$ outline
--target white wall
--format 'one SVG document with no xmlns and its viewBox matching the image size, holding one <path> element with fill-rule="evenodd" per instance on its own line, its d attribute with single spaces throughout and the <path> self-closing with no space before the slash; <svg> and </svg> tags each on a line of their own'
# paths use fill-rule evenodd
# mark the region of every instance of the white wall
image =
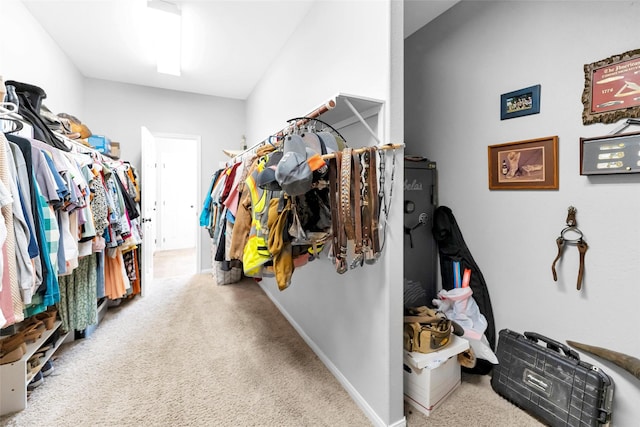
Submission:
<svg viewBox="0 0 640 427">
<path fill-rule="evenodd" d="M 63 112 L 75 115 L 86 124 L 94 134 L 105 135 L 121 144 L 121 157 L 140 168 L 140 126 L 147 126 L 153 133 L 165 133 L 198 135 L 202 137 L 201 178 L 201 190 L 206 191 L 212 174 L 227 157 L 221 151 L 225 148 L 238 149 L 245 125 L 244 101 L 122 84 L 93 79 L 85 79 L 19 0 L 1 0 L 0 5 L 1 23 L 4 36 L 0 37 L 0 75 L 5 80 L 15 80 L 40 86 L 48 96 L 42 103 L 55 113 Z M 200 229 L 201 265 L 203 269 L 211 268 L 210 241 L 205 229 Z M 204 195 L 200 193 L 198 202 L 201 208 Z"/>
<path fill-rule="evenodd" d="M 388 7 L 387 1 L 317 1 L 275 61 L 247 100 L 247 140 L 249 145 L 262 141 L 270 134 L 287 126 L 286 120 L 310 112 L 338 92 L 361 95 L 377 99 L 386 99 L 388 84 Z M 376 31 L 377 24 L 382 26 Z"/>
<path fill-rule="evenodd" d="M 606 135 L 617 125 L 583 125 L 581 120 L 584 79 L 583 66 L 638 47 L 637 23 L 640 18 L 639 2 L 462 2 L 410 37 L 405 44 L 405 113 L 407 152 L 426 156 L 438 163 L 440 204 L 452 207 L 465 239 L 488 283 L 497 329 L 508 328 L 521 332 L 535 331 L 560 341 L 571 340 L 608 348 L 640 358 L 640 336 L 636 328 L 640 269 L 640 228 L 638 224 L 640 201 L 637 196 L 640 175 L 587 177 L 579 175 L 579 137 Z M 488 191 L 487 145 L 558 135 L 559 139 L 559 191 Z M 614 426 L 636 425 L 640 415 L 640 390 L 638 380 L 616 366 L 583 353 L 582 358 L 603 368 L 615 380 Z M 559 266 L 559 282 L 553 282 L 550 266 L 557 252 L 555 240 L 563 227 L 570 204 L 577 208 L 577 221 L 589 245 L 582 291 L 577 291 L 578 251 L 568 247 Z M 541 114 L 500 121 L 499 102 L 501 94 L 536 84 L 541 84 Z M 603 23 L 614 23 L 611 32 L 603 38 Z"/>
<path fill-rule="evenodd" d="M 396 173 L 396 199 L 392 209 L 385 252 L 378 264 L 338 275 L 326 256 L 295 271 L 289 288 L 281 293 L 273 280 L 265 280 L 260 284 L 376 425 L 404 425 L 402 386 L 402 288 L 402 271 L 392 266 L 402 265 L 402 219 L 398 195 L 401 190 L 402 167 Z M 402 3 L 386 1 L 320 1 L 315 3 L 308 14 L 250 96 L 247 102 L 247 133 L 249 146 L 258 142 L 287 125 L 287 119 L 307 114 L 339 92 L 384 100 L 382 121 L 384 143 L 393 138 L 402 138 L 401 119 L 390 110 L 391 98 L 391 39 L 396 40 L 395 46 L 402 52 Z M 355 146 L 376 144 L 361 126 L 353 126 L 345 131 L 345 137 Z M 392 9 L 401 11 L 393 15 L 396 31 L 392 31 Z M 401 78 L 395 68 L 394 78 Z M 402 164 L 400 149 L 398 163 Z M 402 67 L 402 60 L 395 66 Z"/>
<path fill-rule="evenodd" d="M 140 167 L 140 126 L 146 126 L 152 133 L 171 134 L 187 134 L 201 137 L 201 192 L 206 192 L 213 174 L 219 167 L 219 163 L 228 160 L 222 151 L 226 148 L 238 148 L 244 131 L 245 121 L 244 111 L 245 101 L 125 84 L 93 79 L 86 79 L 84 104 L 86 113 L 83 119 L 94 134 L 105 135 L 121 144 L 121 158 L 131 161 L 135 166 Z M 210 239 L 205 229 L 200 230 L 201 251 L 200 256 L 202 269 L 211 269 Z M 198 213 L 202 206 L 205 194 L 198 194 Z"/>
<path fill-rule="evenodd" d="M 2 32 L 0 39 L 0 75 L 5 81 L 13 80 L 34 85 L 43 89 L 47 96 L 42 103 L 55 113 L 66 113 L 81 117 L 83 113 L 82 103 L 83 81 L 82 76 L 58 46 L 37 22 L 25 7 L 21 1 L 15 0 L 3 0 L 0 4 L 0 25 Z"/>
</svg>

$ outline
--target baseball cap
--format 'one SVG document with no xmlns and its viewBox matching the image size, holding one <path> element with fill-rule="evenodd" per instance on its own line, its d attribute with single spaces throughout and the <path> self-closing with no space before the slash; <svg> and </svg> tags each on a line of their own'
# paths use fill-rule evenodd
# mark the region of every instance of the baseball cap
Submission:
<svg viewBox="0 0 640 427">
<path fill-rule="evenodd" d="M 263 171 L 258 174 L 256 181 L 257 186 L 261 188 L 266 190 L 277 191 L 281 191 L 282 189 L 275 176 L 276 170 L 278 164 L 282 158 L 284 153 L 281 151 L 274 151 L 276 152 L 269 153 L 267 162 Z"/>
<path fill-rule="evenodd" d="M 328 150 L 325 143 L 318 134 L 311 132 L 306 132 L 301 136 L 307 148 L 307 162 L 311 171 L 315 172 L 321 169 L 324 173 L 327 165 L 326 161 L 320 155 L 332 152 Z M 314 174 L 314 181 L 320 177 Z"/>
<path fill-rule="evenodd" d="M 307 151 L 304 141 L 301 136 L 293 134 L 285 137 L 283 155 L 276 168 L 275 173 L 275 178 L 284 192 L 292 196 L 306 194 L 312 187 L 313 174 L 307 162 Z"/>
<path fill-rule="evenodd" d="M 327 153 L 332 153 L 338 151 L 340 151 L 335 137 L 329 132 L 319 132 L 316 134 L 319 138 L 324 144 L 326 148 Z"/>
</svg>

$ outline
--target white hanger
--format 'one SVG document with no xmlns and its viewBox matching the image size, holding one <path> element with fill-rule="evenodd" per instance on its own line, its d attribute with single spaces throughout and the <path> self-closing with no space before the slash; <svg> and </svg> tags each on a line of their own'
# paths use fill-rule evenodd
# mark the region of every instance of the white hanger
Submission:
<svg viewBox="0 0 640 427">
<path fill-rule="evenodd" d="M 12 114 L 17 114 L 18 112 L 18 107 L 15 103 L 9 102 L 0 102 L 0 117 L 3 117 Z"/>
</svg>

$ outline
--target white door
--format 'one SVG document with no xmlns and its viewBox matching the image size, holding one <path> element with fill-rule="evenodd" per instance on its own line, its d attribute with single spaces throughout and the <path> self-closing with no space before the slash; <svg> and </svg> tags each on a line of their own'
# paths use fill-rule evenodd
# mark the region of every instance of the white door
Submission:
<svg viewBox="0 0 640 427">
<path fill-rule="evenodd" d="M 196 248 L 196 239 L 197 209 L 197 157 L 196 140 L 157 137 L 157 146 L 159 174 L 158 205 L 160 220 L 158 244 L 158 249 L 166 250 Z"/>
<path fill-rule="evenodd" d="M 141 176 L 141 196 L 142 224 L 143 236 L 141 268 L 142 269 L 141 292 L 143 296 L 145 288 L 153 278 L 153 255 L 155 251 L 156 243 L 155 229 L 156 211 L 156 143 L 155 139 L 151 133 L 146 127 L 141 127 L 141 161 L 142 165 Z"/>
</svg>

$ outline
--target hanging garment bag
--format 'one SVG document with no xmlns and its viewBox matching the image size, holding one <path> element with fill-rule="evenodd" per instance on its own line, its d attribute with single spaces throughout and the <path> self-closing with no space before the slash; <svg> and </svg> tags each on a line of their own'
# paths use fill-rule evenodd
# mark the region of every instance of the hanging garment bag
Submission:
<svg viewBox="0 0 640 427">
<path fill-rule="evenodd" d="M 443 289 L 448 290 L 455 289 L 457 280 L 454 271 L 454 266 L 458 266 L 460 271 L 470 270 L 468 285 L 473 290 L 473 297 L 487 322 L 487 326 L 484 333 L 489 343 L 491 350 L 495 349 L 496 338 L 495 333 L 495 326 L 491 302 L 485 280 L 480 270 L 466 244 L 451 209 L 445 206 L 440 206 L 435 209 L 434 214 L 433 234 L 438 246 L 440 261 L 442 284 Z M 492 367 L 491 363 L 479 358 L 476 367 L 471 370 L 465 370 L 470 373 L 485 374 L 489 373 Z"/>
</svg>

